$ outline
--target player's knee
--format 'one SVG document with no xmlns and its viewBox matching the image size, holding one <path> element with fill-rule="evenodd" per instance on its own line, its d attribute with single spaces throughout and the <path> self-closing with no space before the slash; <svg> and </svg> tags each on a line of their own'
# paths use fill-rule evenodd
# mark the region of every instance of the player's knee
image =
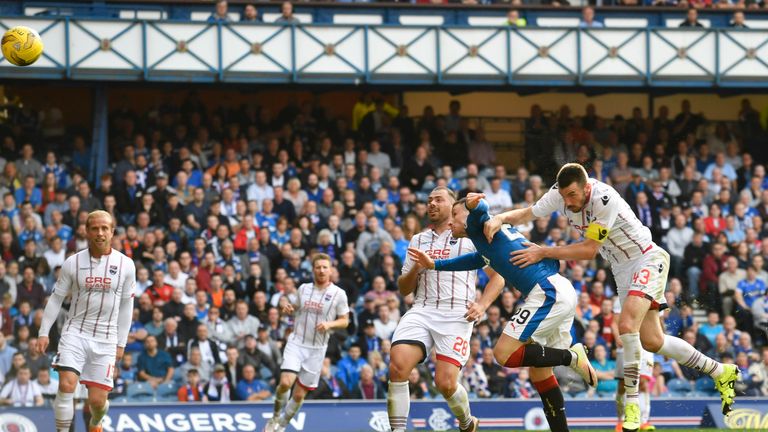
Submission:
<svg viewBox="0 0 768 432">
<path fill-rule="evenodd" d="M 284 391 L 288 390 L 292 387 L 293 383 L 293 377 L 287 374 L 282 374 L 280 380 L 279 385 Z"/>
<path fill-rule="evenodd" d="M 404 366 L 402 361 L 392 359 L 389 370 L 390 381 L 397 382 L 403 381 L 407 380 L 409 375 L 412 368 L 408 368 Z"/>
<path fill-rule="evenodd" d="M 622 316 L 619 323 L 618 327 L 620 335 L 626 334 L 633 333 L 637 332 L 639 327 L 630 316 Z"/>
<path fill-rule="evenodd" d="M 643 349 L 652 353 L 656 353 L 661 350 L 664 341 L 663 336 L 654 334 L 649 336 L 645 335 L 641 340 L 641 342 Z"/>
<path fill-rule="evenodd" d="M 75 380 L 62 379 L 59 382 L 58 390 L 63 393 L 74 393 L 76 389 L 77 381 Z"/>
<path fill-rule="evenodd" d="M 447 379 L 447 378 L 436 377 L 435 384 L 439 392 L 446 398 L 450 398 L 455 393 L 457 388 L 457 384 L 456 380 Z"/>
<path fill-rule="evenodd" d="M 106 398 L 94 397 L 90 397 L 89 400 L 89 405 L 92 411 L 93 412 L 100 411 L 104 410 L 107 401 Z"/>
</svg>

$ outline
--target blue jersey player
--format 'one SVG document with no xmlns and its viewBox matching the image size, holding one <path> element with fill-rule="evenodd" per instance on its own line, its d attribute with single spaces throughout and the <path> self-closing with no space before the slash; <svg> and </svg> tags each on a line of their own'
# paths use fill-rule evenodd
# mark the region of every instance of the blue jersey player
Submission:
<svg viewBox="0 0 768 432">
<path fill-rule="evenodd" d="M 525 238 L 511 226 L 506 225 L 488 242 L 483 232 L 484 224 L 490 217 L 484 195 L 471 193 L 464 199 L 458 201 L 453 205 L 451 228 L 454 238 L 468 237 L 475 244 L 476 252 L 449 259 L 434 260 L 418 249 L 409 249 L 409 255 L 417 263 L 423 267 L 440 271 L 457 271 L 477 269 L 489 266 L 523 294 L 525 301 L 515 312 L 508 322 L 494 349 L 494 354 L 498 363 L 511 368 L 531 366 L 530 376 L 542 399 L 550 429 L 554 432 L 568 431 L 565 413 L 563 396 L 553 372 L 553 366 L 570 366 L 583 377 L 590 386 L 596 386 L 597 379 L 595 371 L 590 364 L 582 343 L 569 348 L 571 341 L 570 331 L 574 317 L 577 299 L 575 290 L 570 282 L 559 274 L 559 261 L 547 260 L 522 268 L 509 263 L 510 252 L 528 247 Z M 497 296 L 485 294 L 484 299 L 490 303 Z"/>
</svg>

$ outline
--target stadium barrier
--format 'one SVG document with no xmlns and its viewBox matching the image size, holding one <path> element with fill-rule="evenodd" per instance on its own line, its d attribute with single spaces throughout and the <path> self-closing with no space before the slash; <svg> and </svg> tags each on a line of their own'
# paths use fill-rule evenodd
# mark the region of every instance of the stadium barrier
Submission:
<svg viewBox="0 0 768 432">
<path fill-rule="evenodd" d="M 272 414 L 272 403 L 193 404 L 137 404 L 113 405 L 104 424 L 104 432 L 187 432 L 260 431 Z M 725 420 L 720 413 L 720 403 L 718 399 L 663 398 L 652 401 L 652 423 L 661 428 L 679 428 L 717 427 L 721 429 L 768 429 L 768 398 L 739 399 L 735 411 Z M 371 402 L 312 402 L 305 403 L 300 412 L 291 423 L 287 431 L 329 432 L 389 431 L 385 401 Z M 548 429 L 539 400 L 492 400 L 472 402 L 473 413 L 481 419 L 481 430 L 537 430 Z M 572 428 L 612 428 L 615 424 L 615 402 L 611 399 L 571 400 L 566 401 L 569 424 Z M 0 431 L 45 432 L 55 430 L 53 414 L 50 408 L 10 408 L 0 412 Z M 455 426 L 455 420 L 444 402 L 412 402 L 408 429 L 439 431 L 452 430 Z M 83 430 L 82 413 L 77 411 L 78 430 Z"/>
</svg>

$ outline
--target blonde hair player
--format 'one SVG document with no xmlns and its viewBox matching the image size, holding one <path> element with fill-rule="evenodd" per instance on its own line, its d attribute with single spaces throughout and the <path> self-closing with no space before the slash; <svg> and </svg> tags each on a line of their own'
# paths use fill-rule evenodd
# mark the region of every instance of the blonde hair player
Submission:
<svg viewBox="0 0 768 432">
<path fill-rule="evenodd" d="M 58 316 L 64 299 L 71 296 L 71 305 L 62 329 L 57 351 L 53 364 L 59 373 L 59 387 L 54 403 L 56 430 L 60 432 L 69 431 L 74 415 L 73 397 L 78 381 L 88 387 L 88 403 L 92 416 L 88 428 L 89 432 L 102 432 L 101 422 L 108 410 L 107 396 L 113 385 L 113 373 L 116 363 L 122 358 L 131 322 L 136 281 L 134 261 L 118 251 L 112 250 L 111 243 L 115 228 L 115 220 L 107 211 L 99 210 L 89 213 L 86 222 L 87 247 L 66 259 L 45 310 L 39 333 L 38 350 L 44 354 L 49 344 L 49 333 Z"/>
<path fill-rule="evenodd" d="M 622 312 L 619 318 L 619 331 L 624 350 L 624 384 L 626 392 L 626 402 L 622 429 L 626 432 L 638 431 L 641 424 L 638 390 L 642 348 L 675 359 L 679 364 L 699 370 L 712 377 L 721 396 L 723 414 L 730 412 L 735 398 L 734 384 L 740 378 L 737 366 L 722 364 L 706 356 L 681 339 L 664 333 L 656 312 L 649 313 L 650 309 L 661 310 L 667 307 L 664 295 L 669 267 L 669 254 L 652 241 L 650 230 L 640 222 L 630 207 L 614 188 L 600 181 L 588 178 L 585 168 L 577 163 L 567 163 L 558 172 L 556 184 L 531 207 L 510 211 L 494 217 L 485 224 L 486 238 L 491 239 L 504 222 L 518 226 L 560 211 L 568 219 L 569 225 L 581 233 L 585 240 L 565 246 L 529 248 L 512 252 L 510 262 L 524 267 L 548 258 L 567 260 L 591 260 L 600 252 L 601 256 L 610 263 L 622 305 Z"/>
</svg>

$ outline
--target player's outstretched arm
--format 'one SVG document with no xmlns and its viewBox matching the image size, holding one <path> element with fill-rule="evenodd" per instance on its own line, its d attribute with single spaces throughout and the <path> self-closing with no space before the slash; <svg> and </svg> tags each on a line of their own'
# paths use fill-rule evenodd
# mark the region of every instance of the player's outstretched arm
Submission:
<svg viewBox="0 0 768 432">
<path fill-rule="evenodd" d="M 511 210 L 494 216 L 485 222 L 483 233 L 490 244 L 495 235 L 500 229 L 503 224 L 509 224 L 515 226 L 525 224 L 536 219 L 531 207 L 526 208 Z"/>
<path fill-rule="evenodd" d="M 562 260 L 590 260 L 595 257 L 601 244 L 595 240 L 589 239 L 585 239 L 584 241 L 565 246 L 545 247 L 540 247 L 531 243 L 525 243 L 527 248 L 514 251 L 510 253 L 510 262 L 522 268 L 548 258 Z"/>
</svg>

